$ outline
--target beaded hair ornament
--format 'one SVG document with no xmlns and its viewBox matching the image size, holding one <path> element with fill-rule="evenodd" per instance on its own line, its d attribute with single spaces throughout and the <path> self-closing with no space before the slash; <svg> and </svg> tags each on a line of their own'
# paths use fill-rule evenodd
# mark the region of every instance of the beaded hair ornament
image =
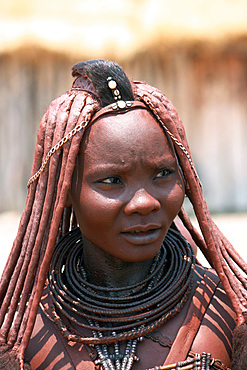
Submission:
<svg viewBox="0 0 247 370">
<path fill-rule="evenodd" d="M 99 110 L 93 117 L 91 121 L 84 122 L 80 122 L 77 126 L 61 139 L 56 145 L 52 147 L 38 171 L 28 180 L 27 187 L 28 187 L 37 179 L 44 170 L 51 156 L 65 144 L 69 140 L 80 131 L 88 126 L 94 122 L 100 117 L 108 113 L 117 113 L 115 114 L 124 113 L 131 109 L 139 108 L 142 109 L 150 109 L 156 118 L 163 128 L 167 133 L 174 143 L 180 148 L 187 158 L 194 173 L 194 174 L 200 185 L 202 187 L 200 180 L 191 157 L 189 153 L 182 143 L 171 133 L 159 116 L 157 111 L 149 98 L 144 97 L 146 105 L 139 101 L 125 101 L 122 99 L 120 91 L 117 87 L 117 82 L 111 77 L 107 77 L 107 83 L 108 87 L 111 91 L 114 98 L 117 101 Z"/>
</svg>

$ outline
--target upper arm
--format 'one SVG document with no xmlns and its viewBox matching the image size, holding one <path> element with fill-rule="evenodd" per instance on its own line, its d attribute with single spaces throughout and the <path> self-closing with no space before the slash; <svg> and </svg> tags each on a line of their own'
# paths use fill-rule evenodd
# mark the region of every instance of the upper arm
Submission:
<svg viewBox="0 0 247 370">
<path fill-rule="evenodd" d="M 230 366 L 230 360 L 232 349 L 232 337 L 235 326 L 235 313 L 232 308 L 229 300 L 221 286 L 218 286 L 214 295 L 206 311 L 199 329 L 192 346 L 191 351 L 198 353 L 206 352 L 211 354 L 213 358 L 218 359 L 227 366 Z"/>
</svg>

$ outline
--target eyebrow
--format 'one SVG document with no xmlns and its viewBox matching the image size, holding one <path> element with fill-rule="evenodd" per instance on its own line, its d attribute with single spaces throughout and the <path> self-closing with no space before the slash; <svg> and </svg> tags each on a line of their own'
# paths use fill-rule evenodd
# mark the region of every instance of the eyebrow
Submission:
<svg viewBox="0 0 247 370">
<path fill-rule="evenodd" d="M 125 163 L 120 160 L 116 163 L 110 163 L 106 161 L 104 164 L 96 163 L 94 167 L 93 165 L 91 169 L 94 173 L 100 172 L 105 170 L 110 171 L 112 171 L 116 173 L 119 172 L 127 172 L 132 170 L 133 168 L 132 164 L 127 164 Z M 169 158 L 158 158 L 156 162 L 152 162 L 152 158 L 149 162 L 148 160 L 148 165 L 152 166 L 155 169 L 159 169 L 163 167 L 176 166 L 178 165 L 176 158 L 173 156 L 169 156 Z"/>
<path fill-rule="evenodd" d="M 104 171 L 115 172 L 113 173 L 123 172 L 127 172 L 131 170 L 132 166 L 128 165 L 124 164 L 126 163 L 112 164 L 111 162 L 111 164 L 106 162 L 105 164 L 96 164 L 96 165 L 91 167 L 88 172 L 100 173 Z"/>
</svg>

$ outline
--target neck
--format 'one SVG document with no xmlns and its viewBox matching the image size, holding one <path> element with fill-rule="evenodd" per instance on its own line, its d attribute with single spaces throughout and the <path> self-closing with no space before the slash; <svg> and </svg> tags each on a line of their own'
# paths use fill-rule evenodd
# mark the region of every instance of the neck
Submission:
<svg viewBox="0 0 247 370">
<path fill-rule="evenodd" d="M 92 243 L 83 236 L 83 263 L 87 274 L 88 280 L 90 283 L 111 288 L 116 288 L 127 287 L 131 285 L 142 281 L 147 275 L 149 271 L 153 261 L 152 259 L 146 261 L 136 262 L 126 262 L 119 259 L 110 255 Z"/>
</svg>

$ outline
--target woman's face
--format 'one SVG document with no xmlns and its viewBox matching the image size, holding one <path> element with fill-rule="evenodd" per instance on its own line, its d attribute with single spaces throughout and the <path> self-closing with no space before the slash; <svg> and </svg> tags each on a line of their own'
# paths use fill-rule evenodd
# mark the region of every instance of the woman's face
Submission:
<svg viewBox="0 0 247 370">
<path fill-rule="evenodd" d="M 101 117 L 86 132 L 81 152 L 78 157 L 69 196 L 77 218 L 82 233 L 88 240 L 107 253 L 124 261 L 131 262 L 145 261 L 154 257 L 160 249 L 164 238 L 173 220 L 181 208 L 184 197 L 184 184 L 178 168 L 177 162 L 169 143 L 162 129 L 148 111 L 140 109 L 136 109 L 123 114 L 114 114 Z"/>
</svg>

